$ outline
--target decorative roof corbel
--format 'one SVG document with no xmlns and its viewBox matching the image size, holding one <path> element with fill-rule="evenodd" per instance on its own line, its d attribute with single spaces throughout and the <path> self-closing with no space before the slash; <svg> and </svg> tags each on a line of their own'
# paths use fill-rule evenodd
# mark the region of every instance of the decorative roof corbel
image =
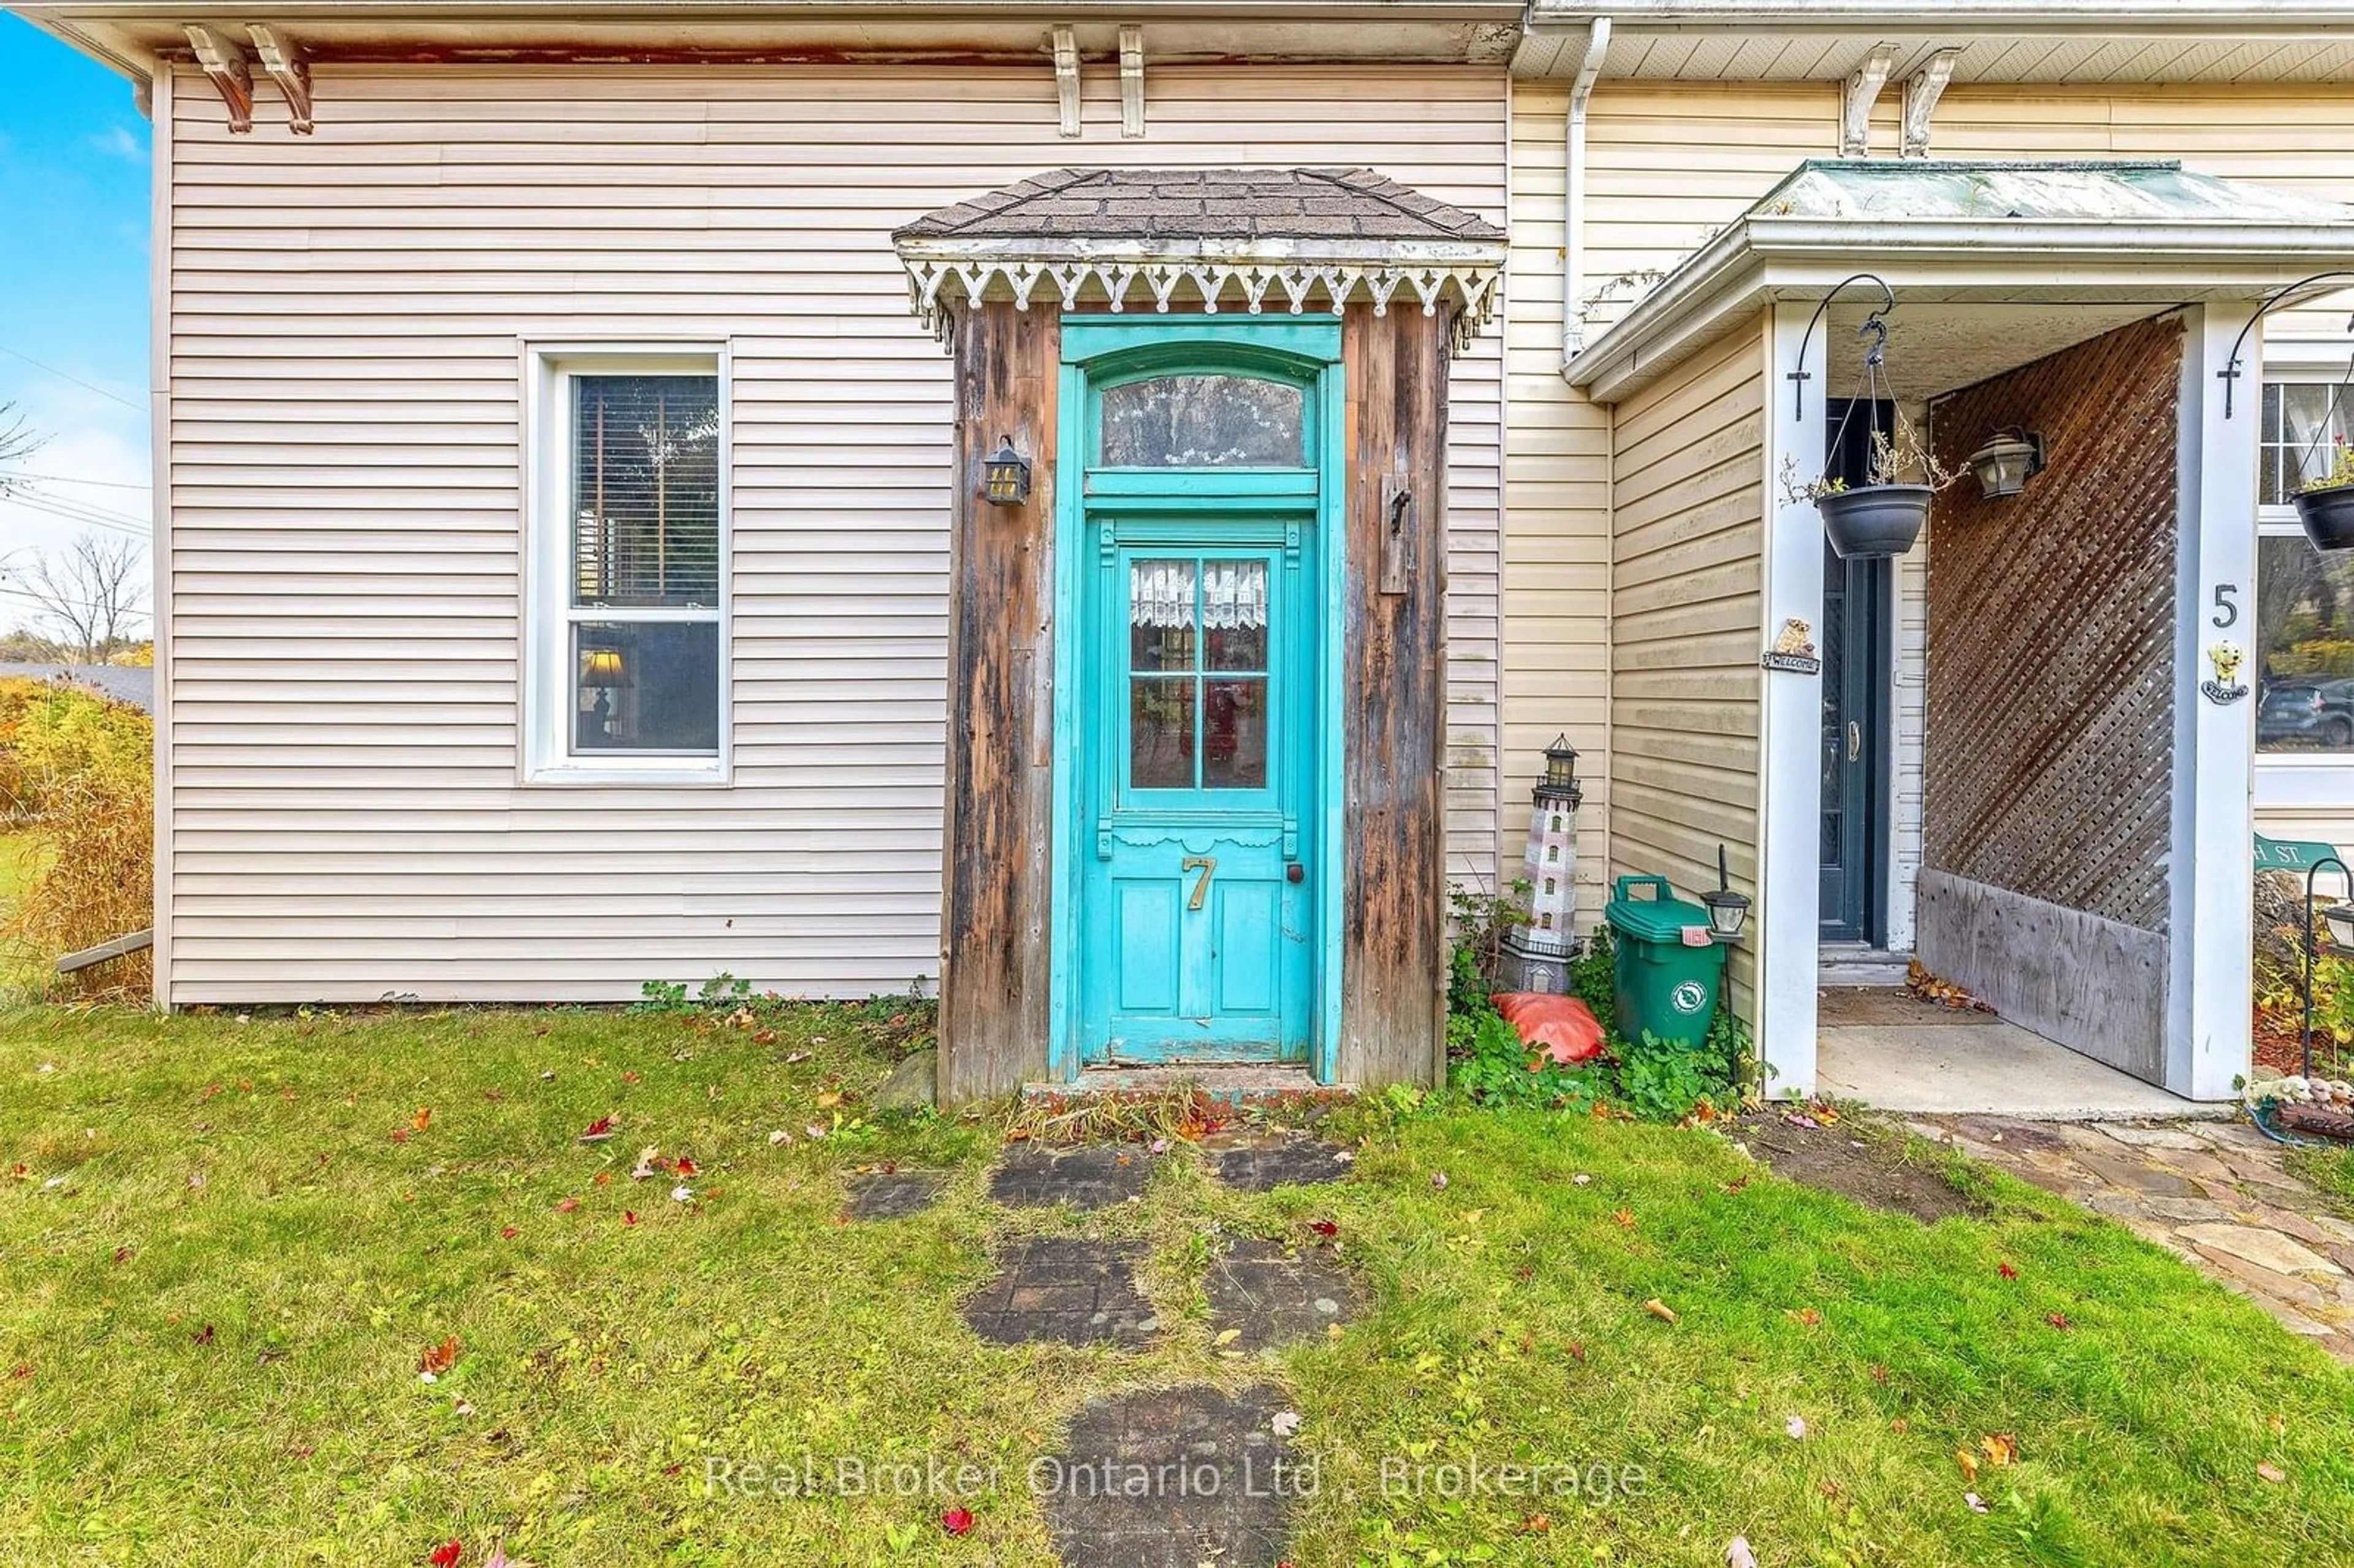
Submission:
<svg viewBox="0 0 2354 1568">
<path fill-rule="evenodd" d="M 1876 46 L 1847 82 L 1843 93 L 1839 155 L 1846 159 L 1869 156 L 1871 114 L 1893 68 L 1896 46 L 1885 43 Z"/>
<path fill-rule="evenodd" d="M 1900 157 L 1920 158 L 1927 156 L 1932 120 L 1936 104 L 1951 79 L 1960 49 L 1948 47 L 1935 51 L 1903 83 Z"/>
<path fill-rule="evenodd" d="M 249 133 L 252 128 L 253 90 L 251 75 L 246 53 L 239 44 L 207 26 L 193 23 L 185 28 L 197 62 L 218 90 L 228 111 L 228 127 L 234 133 Z"/>
<path fill-rule="evenodd" d="M 262 66 L 282 93 L 288 107 L 291 131 L 298 134 L 311 134 L 314 128 L 310 70 L 306 56 L 301 48 L 266 24 L 250 24 L 248 29 Z"/>
<path fill-rule="evenodd" d="M 1066 26 L 1054 27 L 1051 35 L 1059 105 L 1059 135 L 1067 138 L 1077 138 L 1081 133 L 1080 64 L 1074 28 Z"/>
<path fill-rule="evenodd" d="M 1145 94 L 1145 62 L 1141 26 L 1122 26 L 1119 31 L 1123 138 L 1142 138 L 1146 133 Z"/>
</svg>

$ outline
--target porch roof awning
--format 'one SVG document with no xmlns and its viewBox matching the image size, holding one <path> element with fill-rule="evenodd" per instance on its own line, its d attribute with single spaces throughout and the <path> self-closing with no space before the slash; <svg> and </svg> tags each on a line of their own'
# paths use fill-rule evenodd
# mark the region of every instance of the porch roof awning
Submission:
<svg viewBox="0 0 2354 1568">
<path fill-rule="evenodd" d="M 2162 310 L 2200 302 L 2256 300 L 2306 274 L 2354 263 L 2354 207 L 2187 169 L 2178 161 L 2036 163 L 1925 160 L 1809 160 L 1688 258 L 1566 367 L 1568 379 L 1605 403 L 1624 398 L 1710 341 L 1776 301 L 1815 301 L 1858 270 L 1876 272 L 1895 292 L 1900 305 L 1936 304 L 1947 334 L 1935 352 L 1906 355 L 1914 383 L 1896 391 L 1923 397 L 1963 385 Z M 2033 352 L 2009 358 L 1996 336 L 2033 341 Z"/>
<path fill-rule="evenodd" d="M 1507 235 L 1494 224 L 1365 169 L 1210 170 L 1141 171 L 1068 168 L 942 208 L 902 228 L 894 236 L 917 313 L 938 333 L 958 303 L 1007 298 L 1024 310 L 1043 288 L 1066 308 L 1083 304 L 1119 312 L 1145 302 L 1153 309 L 1304 313 L 1311 305 L 1336 313 L 1352 301 L 1369 302 L 1379 314 L 1398 300 L 1431 314 L 1450 306 L 1458 347 L 1469 344 L 1492 310 L 1507 251 Z"/>
</svg>

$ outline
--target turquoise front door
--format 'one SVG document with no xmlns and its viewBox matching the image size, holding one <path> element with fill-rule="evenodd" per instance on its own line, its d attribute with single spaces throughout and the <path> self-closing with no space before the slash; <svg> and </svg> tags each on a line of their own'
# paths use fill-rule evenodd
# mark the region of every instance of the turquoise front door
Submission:
<svg viewBox="0 0 2354 1568">
<path fill-rule="evenodd" d="M 1170 326 L 1066 320 L 1066 440 L 1084 453 L 1083 471 L 1063 498 L 1064 691 L 1058 701 L 1058 753 L 1072 768 L 1057 849 L 1070 906 L 1055 962 L 1067 977 L 1072 1065 L 1253 1061 L 1320 1062 L 1331 1001 L 1330 882 L 1318 853 L 1332 804 L 1324 789 L 1335 729 L 1330 673 L 1338 665 L 1326 598 L 1338 332 L 1287 323 Z"/>
<path fill-rule="evenodd" d="M 1084 709 L 1089 752 L 1091 863 L 1084 882 L 1085 1026 L 1092 1060 L 1109 1062 L 1305 1059 L 1310 1041 L 1312 913 L 1301 828 L 1312 801 L 1312 602 L 1299 526 L 1237 514 L 1177 518 L 1097 516 Z"/>
</svg>

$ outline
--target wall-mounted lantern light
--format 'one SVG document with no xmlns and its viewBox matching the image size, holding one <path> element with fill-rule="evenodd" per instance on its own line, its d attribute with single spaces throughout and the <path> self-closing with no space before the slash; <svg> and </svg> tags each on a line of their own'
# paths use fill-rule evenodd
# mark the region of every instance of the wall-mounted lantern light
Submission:
<svg viewBox="0 0 2354 1568">
<path fill-rule="evenodd" d="M 1703 895 L 1702 901 L 1708 912 L 1712 932 L 1720 942 L 1738 939 L 1752 905 L 1749 896 L 1730 889 L 1726 851 L 1721 843 L 1719 852 L 1720 888 Z"/>
<path fill-rule="evenodd" d="M 1002 436 L 1000 449 L 984 459 L 981 466 L 982 493 L 986 501 L 992 505 L 1015 506 L 1026 503 L 1031 493 L 1031 462 L 1015 450 L 1010 436 Z"/>
<path fill-rule="evenodd" d="M 1995 433 L 1967 459 L 1969 467 L 1980 484 L 1984 497 L 1988 500 L 2006 499 L 2019 494 L 2028 481 L 2045 468 L 2045 442 L 2041 433 L 2005 429 Z"/>
</svg>

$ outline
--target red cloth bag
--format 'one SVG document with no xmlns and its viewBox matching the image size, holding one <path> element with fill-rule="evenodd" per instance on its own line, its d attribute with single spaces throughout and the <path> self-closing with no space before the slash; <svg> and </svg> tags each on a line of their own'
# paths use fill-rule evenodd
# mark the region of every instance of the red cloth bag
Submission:
<svg viewBox="0 0 2354 1568">
<path fill-rule="evenodd" d="M 1581 999 L 1547 993 L 1512 992 L 1493 995 L 1490 1001 L 1527 1044 L 1548 1054 L 1556 1065 L 1569 1065 L 1592 1059 L 1603 1053 L 1606 1036 L 1602 1026 Z"/>
</svg>

